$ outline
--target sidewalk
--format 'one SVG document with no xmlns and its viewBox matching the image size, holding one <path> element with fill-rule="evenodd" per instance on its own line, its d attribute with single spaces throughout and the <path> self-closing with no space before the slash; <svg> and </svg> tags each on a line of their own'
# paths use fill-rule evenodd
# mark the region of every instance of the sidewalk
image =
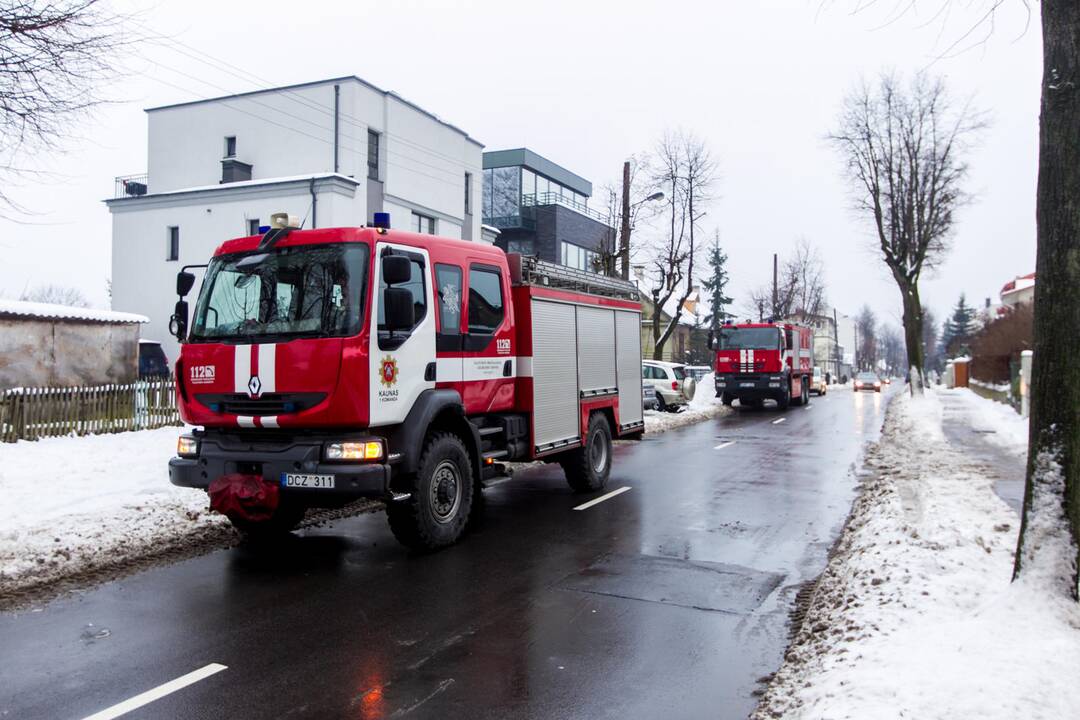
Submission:
<svg viewBox="0 0 1080 720">
<path fill-rule="evenodd" d="M 1053 592 L 1038 573 L 1010 582 L 1020 517 L 1013 507 L 1023 475 L 1027 423 L 1010 410 L 965 390 L 938 390 L 917 401 L 902 393 L 891 402 L 880 442 L 868 446 L 864 481 L 830 563 L 813 590 L 805 618 L 753 717 L 763 719 L 979 718 L 983 720 L 1075 717 L 1080 704 L 1080 685 L 1074 678 L 1080 662 L 1080 605 Z"/>
<path fill-rule="evenodd" d="M 951 390 L 938 390 L 937 394 L 944 408 L 943 427 L 946 437 L 951 444 L 964 450 L 974 466 L 981 467 L 987 476 L 994 479 L 994 491 L 1019 515 L 1022 509 L 1026 468 L 1028 422 L 1010 407 L 986 399 L 967 389 L 960 388 Z"/>
</svg>

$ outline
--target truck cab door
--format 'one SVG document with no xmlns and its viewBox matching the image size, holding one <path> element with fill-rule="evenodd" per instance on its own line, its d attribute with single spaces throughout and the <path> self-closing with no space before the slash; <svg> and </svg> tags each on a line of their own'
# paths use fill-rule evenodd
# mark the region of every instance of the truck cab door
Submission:
<svg viewBox="0 0 1080 720">
<path fill-rule="evenodd" d="M 376 243 L 373 279 L 375 286 L 370 332 L 370 425 L 374 427 L 402 422 L 422 391 L 435 387 L 435 327 L 433 294 L 428 253 L 423 249 L 392 243 Z M 385 323 L 385 290 L 387 286 L 383 279 L 382 264 L 388 254 L 404 255 L 410 260 L 411 274 L 409 281 L 394 285 L 412 292 L 414 315 L 412 328 L 390 330 Z"/>
</svg>

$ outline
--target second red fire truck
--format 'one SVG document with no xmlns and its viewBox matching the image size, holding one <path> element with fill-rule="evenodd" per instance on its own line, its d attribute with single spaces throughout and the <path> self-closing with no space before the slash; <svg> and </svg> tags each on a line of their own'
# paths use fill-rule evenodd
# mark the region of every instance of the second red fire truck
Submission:
<svg viewBox="0 0 1080 720">
<path fill-rule="evenodd" d="M 725 324 L 710 342 L 716 352 L 715 366 L 716 394 L 727 406 L 737 399 L 741 407 L 759 407 L 764 400 L 774 400 L 782 410 L 792 405 L 809 405 L 813 363 L 813 331 L 807 327 L 784 323 Z"/>
<path fill-rule="evenodd" d="M 456 541 L 465 529 L 484 481 L 503 471 L 502 461 L 542 460 L 561 463 L 574 490 L 598 490 L 606 484 L 612 461 L 612 438 L 638 436 L 644 429 L 640 372 L 640 304 L 633 284 L 511 254 L 487 245 L 377 227 L 298 230 L 281 217 L 267 234 L 226 241 L 209 261 L 191 321 L 185 297 L 196 280 L 187 267 L 179 275 L 173 329 L 183 346 L 175 369 L 181 417 L 199 429 L 181 437 L 169 470 L 172 484 L 209 490 L 211 505 L 249 533 L 294 528 L 308 507 L 336 507 L 363 496 L 385 499 L 391 530 L 406 545 L 432 550 Z"/>
</svg>

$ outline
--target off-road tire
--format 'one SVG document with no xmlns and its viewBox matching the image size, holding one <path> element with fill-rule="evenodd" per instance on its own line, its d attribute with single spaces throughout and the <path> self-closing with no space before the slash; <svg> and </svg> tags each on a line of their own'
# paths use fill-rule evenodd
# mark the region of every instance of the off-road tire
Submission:
<svg viewBox="0 0 1080 720">
<path fill-rule="evenodd" d="M 786 410 L 792 403 L 792 390 L 790 382 L 787 385 L 783 396 L 777 399 L 777 405 L 780 410 Z"/>
<path fill-rule="evenodd" d="M 404 545 L 417 550 L 430 551 L 451 545 L 458 540 L 464 531 L 470 516 L 474 499 L 474 480 L 472 463 L 465 445 L 457 435 L 445 432 L 433 433 L 426 441 L 416 473 L 410 480 L 408 490 L 411 494 L 407 500 L 392 501 L 387 504 L 388 523 L 396 539 Z M 451 497 L 446 493 L 450 480 L 454 483 Z"/>
<path fill-rule="evenodd" d="M 230 522 L 241 534 L 250 539 L 261 539 L 284 535 L 292 531 L 304 518 L 306 511 L 306 507 L 300 503 L 282 500 L 269 520 L 255 521 L 237 517 L 229 517 Z"/>
<path fill-rule="evenodd" d="M 585 444 L 581 447 L 566 453 L 560 461 L 570 487 L 577 492 L 591 492 L 603 489 L 607 483 L 612 463 L 612 437 L 610 427 L 605 417 L 599 413 L 594 413 L 590 418 L 587 430 Z"/>
<path fill-rule="evenodd" d="M 734 401 L 734 398 L 726 393 L 723 393 L 720 398 L 723 405 L 729 407 L 731 406 Z"/>
</svg>

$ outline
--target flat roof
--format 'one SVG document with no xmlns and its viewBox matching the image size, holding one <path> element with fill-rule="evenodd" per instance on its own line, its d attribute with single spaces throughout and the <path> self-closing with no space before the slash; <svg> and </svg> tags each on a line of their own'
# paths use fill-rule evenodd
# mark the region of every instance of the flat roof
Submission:
<svg viewBox="0 0 1080 720">
<path fill-rule="evenodd" d="M 581 194 L 591 198 L 592 192 L 592 183 L 584 178 L 526 148 L 516 148 L 503 150 L 484 152 L 482 165 L 484 169 L 503 167 L 524 166 Z"/>
<path fill-rule="evenodd" d="M 410 101 L 393 91 L 385 90 L 355 75 L 348 75 L 339 77 L 256 90 L 147 108 L 143 110 L 148 113 L 157 111 L 244 98 L 256 95 L 294 90 L 322 85 L 352 81 L 360 84 L 387 97 L 391 97 L 408 106 L 446 127 L 458 132 L 468 140 L 481 147 L 484 145 L 470 136 L 467 132 L 455 125 L 444 120 L 435 114 Z"/>
<path fill-rule="evenodd" d="M 7 317 L 90 322 L 108 324 L 143 324 L 149 322 L 149 318 L 143 315 L 99 309 L 75 307 L 55 304 L 5 299 L 0 299 L 0 317 Z"/>
</svg>

